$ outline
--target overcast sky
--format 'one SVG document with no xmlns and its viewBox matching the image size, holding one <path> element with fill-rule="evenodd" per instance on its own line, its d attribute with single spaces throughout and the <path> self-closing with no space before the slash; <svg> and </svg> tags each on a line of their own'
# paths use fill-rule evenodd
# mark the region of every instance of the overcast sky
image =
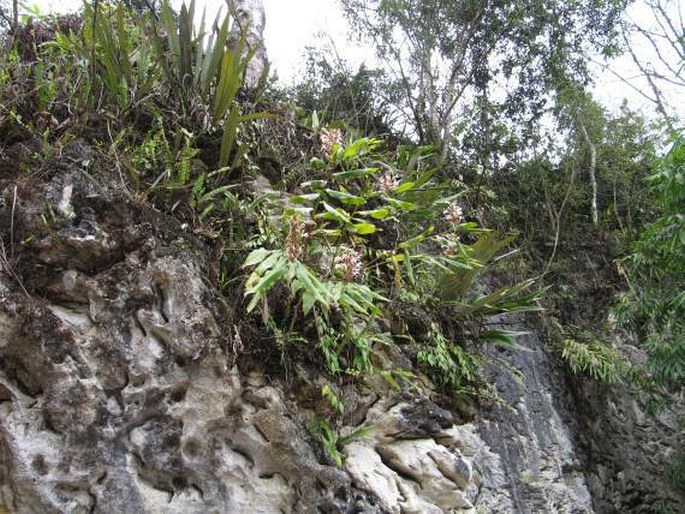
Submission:
<svg viewBox="0 0 685 514">
<path fill-rule="evenodd" d="M 276 72 L 281 80 L 287 83 L 297 80 L 303 69 L 303 63 L 308 45 L 334 44 L 340 55 L 355 65 L 373 57 L 372 50 L 352 46 L 347 41 L 347 24 L 339 9 L 337 0 L 264 0 L 267 19 L 265 35 L 268 56 L 272 64 L 272 70 Z M 653 110 L 653 106 L 646 103 L 642 97 L 613 74 L 596 66 L 596 86 L 593 93 L 601 103 L 611 110 L 618 109 L 624 97 L 628 99 L 633 109 L 639 107 L 648 114 Z M 26 4 L 38 6 L 41 11 L 74 10 L 80 7 L 82 0 L 28 0 Z M 626 78 L 633 78 L 639 74 L 627 55 L 611 63 L 611 68 Z M 649 10 L 645 8 L 643 0 L 638 0 L 631 8 L 629 15 L 635 20 L 639 20 L 646 28 L 652 23 Z M 685 100 L 677 97 L 683 91 L 671 90 L 667 92 L 670 102 L 680 114 L 681 119 L 685 119 Z M 208 15 L 226 4 L 223 0 L 195 0 L 198 6 L 207 5 Z M 642 58 L 649 62 L 648 48 L 641 48 Z M 673 1 L 674 9 L 685 10 L 680 1 Z M 638 80 L 634 82 L 638 87 L 647 88 L 647 84 Z M 172 5 L 178 8 L 183 0 L 172 0 Z M 320 37 L 320 33 L 326 33 L 325 39 Z"/>
</svg>

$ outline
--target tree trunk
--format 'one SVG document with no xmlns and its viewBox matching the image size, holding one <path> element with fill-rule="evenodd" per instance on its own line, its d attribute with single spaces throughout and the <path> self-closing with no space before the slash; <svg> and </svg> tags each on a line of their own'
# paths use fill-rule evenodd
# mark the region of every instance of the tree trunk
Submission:
<svg viewBox="0 0 685 514">
<path fill-rule="evenodd" d="M 262 0 L 227 0 L 229 11 L 235 20 L 229 36 L 231 47 L 236 48 L 242 37 L 245 43 L 241 53 L 243 57 L 252 52 L 253 54 L 245 71 L 243 86 L 249 90 L 254 90 L 258 85 L 268 67 L 268 63 L 263 36 L 266 18 L 264 6 Z"/>
<path fill-rule="evenodd" d="M 586 143 L 590 151 L 590 159 L 589 174 L 592 188 L 591 211 L 592 220 L 594 225 L 597 226 L 599 221 L 598 206 L 598 189 L 596 177 L 596 166 L 597 154 L 596 145 L 591 140 L 585 126 L 581 123 L 581 130 Z"/>
</svg>

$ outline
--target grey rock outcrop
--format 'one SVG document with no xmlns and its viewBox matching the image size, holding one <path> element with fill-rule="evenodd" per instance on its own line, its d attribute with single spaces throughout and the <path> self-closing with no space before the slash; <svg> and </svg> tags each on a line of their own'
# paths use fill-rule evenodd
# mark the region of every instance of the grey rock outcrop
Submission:
<svg viewBox="0 0 685 514">
<path fill-rule="evenodd" d="M 493 454 L 477 433 L 474 425 L 455 425 L 448 412 L 424 399 L 411 403 L 388 400 L 379 402 L 368 411 L 366 420 L 374 429 L 373 433 L 362 441 L 354 442 L 345 447 L 346 463 L 345 468 L 353 479 L 356 486 L 373 494 L 388 512 L 407 514 L 457 512 L 512 512 L 512 504 L 504 486 L 506 482 L 498 471 L 501 467 L 499 457 Z"/>
<path fill-rule="evenodd" d="M 31 250 L 9 258 L 21 273 L 21 284 L 9 273 L 0 274 L 0 506 L 19 513 L 83 512 L 122 513 L 279 512 L 350 511 L 356 500 L 348 477 L 333 467 L 319 464 L 296 410 L 288 406 L 282 391 L 268 386 L 260 376 L 240 376 L 233 364 L 231 337 L 234 332 L 208 279 L 210 266 L 206 247 L 174 221 L 123 193 L 117 179 L 98 169 L 94 181 L 87 146 L 74 143 L 51 172 L 52 178 L 37 185 L 19 181 L 15 203 L 12 188 L 5 188 L 4 206 L 16 204 L 14 212 L 3 211 L 3 220 L 12 216 L 12 234 L 18 241 L 31 240 Z M 54 215 L 46 224 L 44 214 L 47 207 Z M 8 241 L 9 223 L 2 239 Z"/>
<path fill-rule="evenodd" d="M 53 162 L 44 164 L 40 177 L 6 173 L 0 180 L 0 233 L 2 237 L 0 281 L 0 512 L 37 513 L 399 513 L 536 513 L 647 512 L 654 502 L 669 495 L 653 478 L 684 430 L 668 420 L 650 421 L 630 397 L 601 394 L 588 384 L 574 383 L 559 369 L 535 334 L 518 340 L 528 351 L 488 349 L 488 373 L 503 402 L 463 424 L 426 388 L 429 397 L 395 392 L 381 380 L 350 386 L 348 427 L 341 427 L 342 437 L 365 423 L 373 432 L 340 448 L 345 457 L 343 469 L 337 469 L 306 428 L 311 408 L 304 400 L 307 387 L 318 400 L 324 379 L 313 369 L 297 370 L 300 390 L 268 370 L 241 369 L 235 364 L 242 346 L 241 323 L 223 303 L 211 277 L 217 276 L 212 246 L 181 223 L 128 193 L 117 169 L 78 139 L 67 146 Z M 518 372 L 501 368 L 505 361 Z"/>
<path fill-rule="evenodd" d="M 573 432 L 567 423 L 566 412 L 557 403 L 558 384 L 555 379 L 555 369 L 541 342 L 533 333 L 518 337 L 517 342 L 521 349 L 488 349 L 488 376 L 495 386 L 503 404 L 492 408 L 479 417 L 476 423 L 478 432 L 501 459 L 503 474 L 507 477 L 505 487 L 511 494 L 514 513 L 558 512 L 583 514 L 595 512 L 590 492 L 582 467 L 582 454 L 575 445 Z M 500 364 L 505 361 L 511 364 L 511 371 L 503 373 Z M 519 325 L 514 328 L 520 331 L 527 327 Z"/>
<path fill-rule="evenodd" d="M 566 366 L 557 361 L 534 331 L 517 339 L 520 348 L 489 348 L 486 353 L 488 379 L 494 385 L 503 403 L 480 413 L 476 421 L 477 432 L 494 453 L 501 458 L 499 472 L 505 476 L 504 490 L 509 492 L 515 513 L 649 513 L 658 511 L 658 504 L 669 504 L 677 512 L 684 507 L 683 500 L 668 484 L 664 477 L 670 458 L 685 438 L 685 428 L 674 421 L 685 417 L 682 400 L 658 418 L 646 415 L 640 407 L 638 399 L 625 387 L 618 385 L 609 388 L 583 376 L 572 376 Z M 507 319 L 516 331 L 531 328 L 518 320 Z M 503 372 L 503 362 L 512 371 Z"/>
</svg>

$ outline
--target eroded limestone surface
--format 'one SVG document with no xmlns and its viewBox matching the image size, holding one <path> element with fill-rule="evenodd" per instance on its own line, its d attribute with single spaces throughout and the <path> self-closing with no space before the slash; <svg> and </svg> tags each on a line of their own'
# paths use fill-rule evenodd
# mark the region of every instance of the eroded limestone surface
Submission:
<svg viewBox="0 0 685 514">
<path fill-rule="evenodd" d="M 283 394 L 259 377 L 240 377 L 230 353 L 232 332 L 208 277 L 210 266 L 203 245 L 181 229 L 180 224 L 93 179 L 87 170 L 74 167 L 41 184 L 19 184 L 14 219 L 15 240 L 33 240 L 16 262 L 22 269 L 22 284 L 3 273 L 0 285 L 0 504 L 16 512 L 151 512 L 310 512 L 318 506 L 334 511 L 344 510 L 355 502 L 348 477 L 333 467 L 319 464 L 307 434 L 284 402 Z M 61 206 L 49 223 L 44 222 L 45 199 Z"/>
<path fill-rule="evenodd" d="M 23 513 L 384 513 L 415 514 L 432 513 L 609 512 L 614 508 L 646 507 L 655 490 L 647 478 L 671 446 L 667 439 L 642 451 L 659 433 L 677 437 L 678 427 L 656 433 L 653 424 L 618 400 L 600 413 L 596 423 L 581 413 L 586 404 L 601 408 L 596 401 L 574 406 L 564 394 L 564 381 L 534 336 L 520 342 L 531 351 L 506 356 L 520 379 L 498 365 L 498 350 L 491 350 L 489 372 L 504 402 L 465 425 L 429 398 L 407 391 L 400 393 L 370 383 L 353 385 L 343 435 L 364 424 L 374 428 L 372 433 L 343 447 L 345 466 L 339 471 L 306 428 L 314 407 L 305 397 L 319 397 L 323 379 L 316 369 L 296 369 L 296 387 L 273 370 L 240 369 L 236 364 L 241 345 L 241 325 L 215 289 L 214 248 L 177 219 L 164 214 L 126 191 L 125 183 L 111 163 L 102 163 L 85 143 L 74 140 L 41 175 L 0 177 L 0 231 L 5 259 L 0 277 L 0 510 Z M 625 440 L 641 442 L 627 453 L 620 443 Z M 592 439 L 578 446 L 578 427 Z M 616 426 L 633 427 L 630 438 Z M 631 470 L 630 457 L 643 465 Z M 603 436 L 602 427 L 614 427 Z"/>
<path fill-rule="evenodd" d="M 360 410 L 358 418 L 377 427 L 373 437 L 348 445 L 345 471 L 330 465 L 306 429 L 306 415 L 283 386 L 268 381 L 262 373 L 241 374 L 235 364 L 236 330 L 211 281 L 212 267 L 209 248 L 173 218 L 169 218 L 122 190 L 120 178 L 98 169 L 89 146 L 77 141 L 68 148 L 47 179 L 33 184 L 16 178 L 17 189 L 4 187 L 3 220 L 11 216 L 15 247 L 12 272 L 0 275 L 0 504 L 15 512 L 177 513 L 240 512 L 432 512 L 473 510 L 483 480 L 478 470 L 484 458 L 497 462 L 470 427 L 455 427 L 451 414 L 428 401 L 386 398 Z"/>
</svg>

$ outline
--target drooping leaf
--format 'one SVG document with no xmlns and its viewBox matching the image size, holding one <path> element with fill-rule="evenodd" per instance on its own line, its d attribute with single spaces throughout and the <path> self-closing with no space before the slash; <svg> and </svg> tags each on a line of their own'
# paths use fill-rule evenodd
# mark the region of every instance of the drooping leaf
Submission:
<svg viewBox="0 0 685 514">
<path fill-rule="evenodd" d="M 333 198 L 341 202 L 346 205 L 357 206 L 365 205 L 366 201 L 364 198 L 341 191 L 338 191 L 330 189 L 326 189 L 326 193 Z"/>
</svg>

